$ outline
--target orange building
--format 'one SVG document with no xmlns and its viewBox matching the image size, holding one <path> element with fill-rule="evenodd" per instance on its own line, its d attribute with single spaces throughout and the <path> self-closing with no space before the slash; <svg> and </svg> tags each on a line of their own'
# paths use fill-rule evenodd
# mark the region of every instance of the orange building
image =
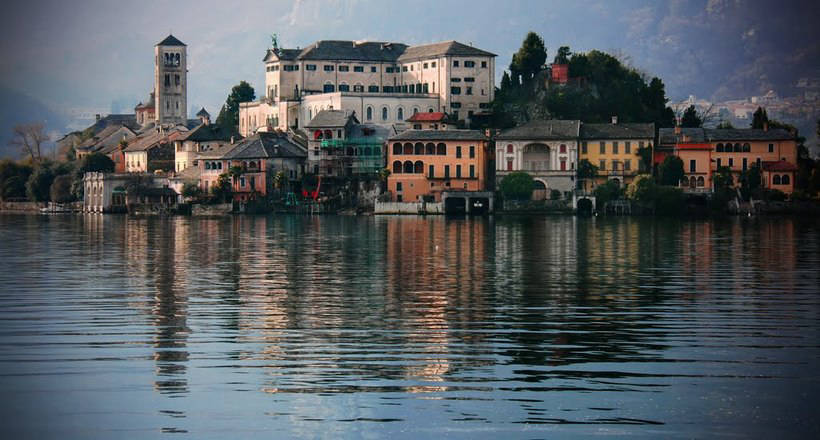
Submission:
<svg viewBox="0 0 820 440">
<path fill-rule="evenodd" d="M 394 202 L 415 202 L 425 198 L 429 201 L 441 202 L 442 191 L 485 191 L 490 153 L 488 138 L 478 130 L 407 130 L 389 139 L 387 161 L 391 173 L 388 178 L 388 189 Z"/>
<path fill-rule="evenodd" d="M 683 160 L 685 179 L 685 187 L 697 191 L 711 191 L 714 186 L 712 176 L 720 167 L 727 167 L 731 170 L 734 186 L 739 185 L 740 175 L 754 165 L 760 169 L 763 187 L 782 191 L 788 194 L 794 191 L 794 180 L 797 169 L 797 145 L 794 133 L 781 129 L 722 129 L 685 128 L 660 128 L 659 135 L 659 145 L 655 152 L 654 159 L 656 164 L 661 163 L 667 154 L 676 154 Z"/>
</svg>

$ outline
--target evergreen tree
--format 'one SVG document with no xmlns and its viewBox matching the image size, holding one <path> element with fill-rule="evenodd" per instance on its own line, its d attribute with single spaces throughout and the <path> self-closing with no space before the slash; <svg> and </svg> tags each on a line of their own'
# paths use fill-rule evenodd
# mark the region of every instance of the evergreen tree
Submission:
<svg viewBox="0 0 820 440">
<path fill-rule="evenodd" d="M 684 176 L 683 163 L 681 159 L 677 156 L 671 155 L 666 157 L 659 167 L 659 179 L 661 185 L 673 186 L 677 186 L 683 177 Z"/>
<path fill-rule="evenodd" d="M 571 54 L 569 46 L 561 46 L 558 50 L 556 55 L 554 59 L 554 64 L 568 64 Z"/>
<path fill-rule="evenodd" d="M 702 119 L 698 114 L 696 109 L 694 105 L 690 105 L 684 112 L 681 121 L 681 126 L 685 128 L 697 128 L 702 127 L 703 123 Z"/>
<path fill-rule="evenodd" d="M 501 89 L 499 89 L 503 92 L 506 92 L 510 90 L 512 85 L 511 79 L 507 71 L 504 71 L 501 82 Z"/>
<path fill-rule="evenodd" d="M 754 111 L 753 118 L 751 128 L 756 129 L 763 129 L 765 124 L 767 124 L 769 121 L 766 110 L 759 106 L 755 112 Z"/>
<path fill-rule="evenodd" d="M 245 81 L 241 81 L 238 85 L 234 86 L 227 98 L 225 103 L 220 111 L 216 122 L 220 127 L 228 132 L 235 132 L 239 124 L 239 104 L 243 102 L 252 102 L 255 98 L 255 90 Z"/>
<path fill-rule="evenodd" d="M 529 32 L 523 41 L 521 46 L 517 52 L 513 55 L 510 69 L 514 76 L 516 73 L 522 76 L 523 80 L 526 81 L 532 78 L 543 68 L 547 55 L 546 47 L 542 38 L 534 32 Z"/>
</svg>

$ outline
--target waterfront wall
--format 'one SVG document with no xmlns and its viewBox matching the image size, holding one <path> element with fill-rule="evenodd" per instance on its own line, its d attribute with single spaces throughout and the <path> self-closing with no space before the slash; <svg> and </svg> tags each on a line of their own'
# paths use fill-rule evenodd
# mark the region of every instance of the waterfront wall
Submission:
<svg viewBox="0 0 820 440">
<path fill-rule="evenodd" d="M 228 215 L 232 213 L 233 209 L 233 205 L 230 203 L 224 204 L 207 205 L 199 204 L 193 204 L 191 207 L 191 216 L 217 216 Z"/>
<path fill-rule="evenodd" d="M 444 203 L 440 202 L 383 202 L 375 201 L 374 214 L 444 214 Z"/>
<path fill-rule="evenodd" d="M 0 211 L 17 212 L 39 212 L 40 208 L 46 206 L 46 203 L 30 202 L 8 202 L 4 201 L 0 203 Z"/>
</svg>

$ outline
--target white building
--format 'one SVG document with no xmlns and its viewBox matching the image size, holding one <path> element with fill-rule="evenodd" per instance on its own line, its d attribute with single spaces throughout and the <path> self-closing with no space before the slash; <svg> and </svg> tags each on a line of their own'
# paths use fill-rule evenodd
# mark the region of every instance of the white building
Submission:
<svg viewBox="0 0 820 440">
<path fill-rule="evenodd" d="M 304 127 L 319 111 L 331 109 L 353 111 L 362 122 L 383 123 L 401 122 L 417 111 L 447 112 L 456 119 L 469 121 L 474 114 L 486 111 L 494 97 L 495 54 L 454 41 L 415 46 L 385 42 L 341 41 L 319 41 L 303 49 L 269 49 L 264 59 L 266 68 L 265 89 L 266 97 L 257 102 L 241 104 L 239 132 L 244 136 L 271 128 Z"/>
</svg>

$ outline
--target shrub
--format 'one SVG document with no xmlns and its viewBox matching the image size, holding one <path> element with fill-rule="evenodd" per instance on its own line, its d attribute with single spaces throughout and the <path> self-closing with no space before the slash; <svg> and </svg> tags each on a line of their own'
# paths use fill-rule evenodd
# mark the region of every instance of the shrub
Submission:
<svg viewBox="0 0 820 440">
<path fill-rule="evenodd" d="M 500 190 L 505 199 L 512 200 L 529 200 L 532 196 L 534 185 L 532 176 L 525 172 L 514 172 L 505 176 L 500 183 Z"/>
<path fill-rule="evenodd" d="M 8 178 L 3 182 L 2 191 L 2 198 L 6 200 L 14 198 L 26 198 L 26 181 L 20 176 L 16 175 Z"/>
<path fill-rule="evenodd" d="M 684 175 L 682 160 L 678 156 L 667 156 L 661 164 L 659 170 L 660 184 L 668 186 L 677 186 Z"/>
<path fill-rule="evenodd" d="M 113 172 L 115 169 L 115 164 L 107 155 L 100 153 L 92 153 L 83 157 L 77 170 L 80 177 L 87 172 Z"/>
<path fill-rule="evenodd" d="M 642 174 L 635 177 L 635 179 L 626 187 L 625 196 L 629 199 L 639 202 L 650 202 L 654 200 L 657 186 L 651 176 L 646 174 Z"/>
<path fill-rule="evenodd" d="M 50 189 L 55 177 L 55 176 L 50 166 L 46 165 L 41 165 L 30 176 L 26 184 L 26 194 L 30 200 L 38 202 L 49 201 L 50 199 Z"/>
<path fill-rule="evenodd" d="M 72 186 L 74 179 L 70 174 L 63 174 L 54 178 L 50 188 L 50 200 L 57 203 L 65 203 L 73 201 L 74 197 L 72 193 Z"/>
<path fill-rule="evenodd" d="M 550 193 L 550 199 L 553 200 L 560 200 L 562 196 L 561 192 L 559 190 L 553 189 Z"/>
<path fill-rule="evenodd" d="M 622 195 L 622 191 L 619 185 L 611 180 L 603 184 L 596 187 L 593 192 L 595 196 L 597 209 L 600 210 L 605 206 L 606 202 L 619 199 Z"/>
</svg>

